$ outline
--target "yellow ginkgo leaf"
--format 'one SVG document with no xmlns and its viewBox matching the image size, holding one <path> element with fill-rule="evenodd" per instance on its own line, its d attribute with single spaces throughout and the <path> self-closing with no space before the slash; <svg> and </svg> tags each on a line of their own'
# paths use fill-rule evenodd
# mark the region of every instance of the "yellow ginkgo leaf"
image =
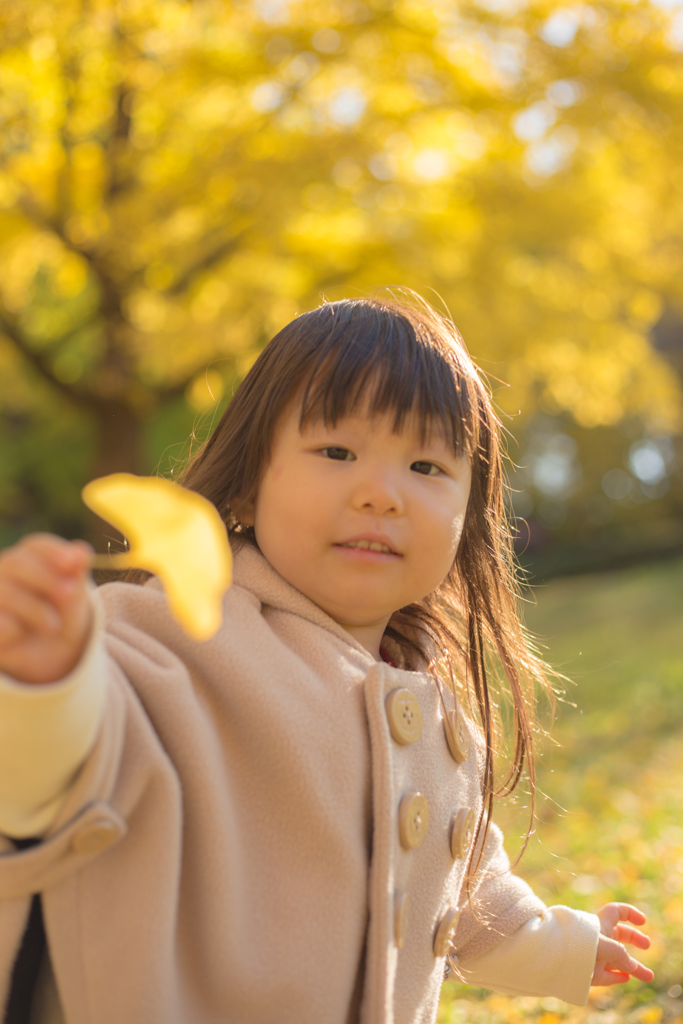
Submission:
<svg viewBox="0 0 683 1024">
<path fill-rule="evenodd" d="M 145 569 L 158 576 L 163 584 L 171 611 L 190 635 L 199 640 L 209 639 L 219 629 L 222 619 L 222 597 L 232 581 L 232 558 L 225 526 L 214 505 L 202 496 L 161 477 L 139 477 L 125 473 L 117 473 L 91 481 L 81 492 L 86 505 L 126 536 L 131 546 L 127 552 L 112 556 L 109 563 L 115 568 L 132 567 Z"/>
</svg>

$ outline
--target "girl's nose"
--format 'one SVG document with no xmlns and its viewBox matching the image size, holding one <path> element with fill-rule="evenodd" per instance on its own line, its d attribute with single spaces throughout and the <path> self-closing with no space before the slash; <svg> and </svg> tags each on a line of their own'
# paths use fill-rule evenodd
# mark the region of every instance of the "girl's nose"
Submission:
<svg viewBox="0 0 683 1024">
<path fill-rule="evenodd" d="M 353 503 L 357 509 L 373 513 L 377 515 L 400 515 L 403 510 L 403 502 L 399 490 L 392 481 L 379 475 L 375 475 L 369 478 L 357 487 L 353 497 Z"/>
</svg>

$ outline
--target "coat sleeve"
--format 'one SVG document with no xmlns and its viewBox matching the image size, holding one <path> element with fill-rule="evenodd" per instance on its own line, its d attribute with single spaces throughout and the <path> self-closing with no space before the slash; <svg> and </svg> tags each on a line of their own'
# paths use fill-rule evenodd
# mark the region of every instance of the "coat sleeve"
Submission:
<svg viewBox="0 0 683 1024">
<path fill-rule="evenodd" d="M 0 674 L 0 834 L 13 838 L 42 837 L 55 821 L 77 774 L 94 745 L 100 728 L 105 707 L 107 674 L 102 640 L 103 616 L 99 602 L 94 601 L 95 622 L 89 642 L 81 661 L 65 679 L 42 685 L 29 685 Z"/>
<path fill-rule="evenodd" d="M 509 995 L 553 996 L 576 1005 L 586 1005 L 595 964 L 600 925 L 597 916 L 563 906 L 548 907 L 542 916 L 534 916 L 509 937 L 504 938 L 491 950 L 464 963 L 454 956 L 449 961 L 452 975 L 464 983 Z"/>
<path fill-rule="evenodd" d="M 469 894 L 463 893 L 461 900 L 461 913 L 454 944 L 460 962 L 482 955 L 515 932 L 531 918 L 540 917 L 546 912 L 546 906 L 533 892 L 529 885 L 511 872 L 509 861 L 504 849 L 502 833 L 495 824 L 491 823 L 482 856 Z M 473 863 L 477 863 L 476 851 Z"/>
</svg>

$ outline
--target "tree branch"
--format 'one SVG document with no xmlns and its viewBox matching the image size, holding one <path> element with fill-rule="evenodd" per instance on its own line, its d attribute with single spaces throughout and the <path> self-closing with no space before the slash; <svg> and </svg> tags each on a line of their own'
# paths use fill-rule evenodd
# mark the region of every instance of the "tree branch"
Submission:
<svg viewBox="0 0 683 1024">
<path fill-rule="evenodd" d="M 62 224 L 55 220 L 44 215 L 28 195 L 24 194 L 18 202 L 22 211 L 39 229 L 50 231 L 59 238 L 65 248 L 83 258 L 89 265 L 98 279 L 101 288 L 107 304 L 106 312 L 113 313 L 124 319 L 117 287 L 100 260 L 88 249 L 73 242 L 65 232 Z"/>
<path fill-rule="evenodd" d="M 166 294 L 175 296 L 183 293 L 198 275 L 209 269 L 224 258 L 232 253 L 237 247 L 246 233 L 246 229 L 229 239 L 221 243 L 185 270 L 166 290 Z"/>
<path fill-rule="evenodd" d="M 96 409 L 97 403 L 94 398 L 58 379 L 51 370 L 48 361 L 39 353 L 31 349 L 19 328 L 14 324 L 0 310 L 0 330 L 15 346 L 21 355 L 33 368 L 39 375 L 58 391 L 70 402 L 85 410 L 92 411 Z M 65 336 L 65 339 L 73 335 L 80 327 Z"/>
<path fill-rule="evenodd" d="M 128 144 L 131 130 L 131 117 L 128 109 L 134 90 L 123 83 L 119 86 L 116 96 L 116 111 L 114 118 L 113 129 L 108 138 L 106 145 L 108 153 L 109 179 L 106 190 L 106 198 L 110 201 L 117 195 L 130 190 L 132 181 L 131 176 L 126 180 L 119 177 L 118 172 L 118 156 L 117 149 L 123 144 Z"/>
</svg>

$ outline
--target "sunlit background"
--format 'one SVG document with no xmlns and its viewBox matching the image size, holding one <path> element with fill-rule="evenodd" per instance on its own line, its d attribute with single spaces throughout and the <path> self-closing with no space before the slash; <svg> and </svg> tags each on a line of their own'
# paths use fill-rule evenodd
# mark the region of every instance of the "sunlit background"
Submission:
<svg viewBox="0 0 683 1024">
<path fill-rule="evenodd" d="M 683 372 L 683 7 L 626 0 L 564 4 L 518 0 L 192 0 L 0 0 L 0 546 L 36 528 L 89 537 L 104 551 L 108 532 L 87 518 L 78 493 L 87 479 L 117 470 L 173 473 L 190 450 L 188 438 L 203 439 L 265 341 L 294 316 L 326 299 L 365 295 L 382 286 L 408 286 L 450 312 L 489 379 L 508 436 L 511 512 L 517 519 L 519 556 L 536 583 L 558 578 L 538 593 L 529 622 L 549 638 L 551 658 L 579 683 L 560 715 L 561 754 L 551 749 L 544 788 L 567 808 L 564 816 L 548 802 L 540 840 L 552 834 L 566 877 L 532 847 L 525 868 L 550 899 L 553 889 L 586 907 L 609 889 L 652 906 L 660 936 L 658 981 L 621 1003 L 609 994 L 578 1015 L 595 1021 L 683 1019 L 681 956 L 683 865 L 679 804 L 664 809 L 641 788 L 683 777 L 674 753 L 683 679 L 683 564 L 682 376 Z M 453 989 L 444 996 L 443 1021 L 538 1016 L 549 1024 L 567 1011 L 561 1004 L 473 998 Z M 610 822 L 607 848 L 590 839 L 602 817 Z M 614 838 L 628 820 L 636 832 L 620 844 Z M 639 890 L 645 870 L 654 873 L 649 897 Z"/>
</svg>

